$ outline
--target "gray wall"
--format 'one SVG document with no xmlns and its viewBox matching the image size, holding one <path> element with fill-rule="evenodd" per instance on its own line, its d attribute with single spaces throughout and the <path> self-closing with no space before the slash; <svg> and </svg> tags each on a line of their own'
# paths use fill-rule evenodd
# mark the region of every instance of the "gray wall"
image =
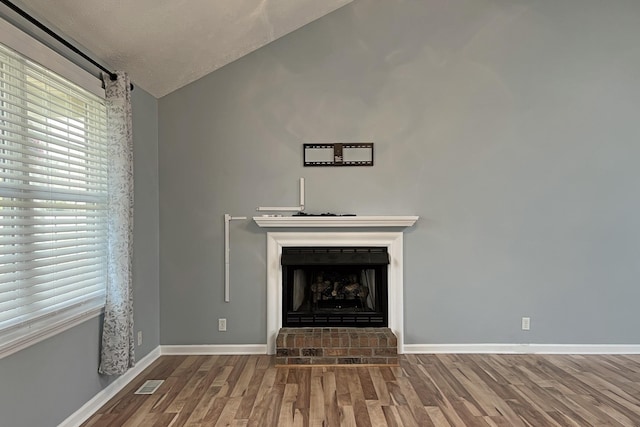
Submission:
<svg viewBox="0 0 640 427">
<path fill-rule="evenodd" d="M 418 214 L 421 220 L 405 236 L 405 343 L 527 343 L 640 344 L 635 318 L 637 312 L 640 242 L 638 143 L 640 2 L 633 0 L 509 0 L 357 1 L 159 100 L 161 344 L 265 343 L 265 232 L 249 220 L 232 223 L 231 303 L 223 303 L 223 214 L 254 216 L 256 206 L 296 204 L 298 177 L 306 177 L 308 211 L 368 214 Z M 303 142 L 374 141 L 376 166 L 369 168 L 303 168 L 300 161 Z M 520 331 L 520 317 L 531 316 L 531 332 Z M 218 317 L 228 318 L 228 333 L 217 332 Z"/>
<path fill-rule="evenodd" d="M 114 379 L 97 374 L 100 342 L 100 322 L 98 318 L 94 318 L 60 334 L 0 360 L 0 425 L 10 427 L 48 427 L 57 425 L 83 405 Z M 137 87 L 132 94 L 134 132 L 135 204 L 134 271 L 134 313 L 135 330 L 143 330 L 143 345 L 135 348 L 138 361 L 159 345 L 158 223 L 158 151 L 157 100 Z"/>
</svg>

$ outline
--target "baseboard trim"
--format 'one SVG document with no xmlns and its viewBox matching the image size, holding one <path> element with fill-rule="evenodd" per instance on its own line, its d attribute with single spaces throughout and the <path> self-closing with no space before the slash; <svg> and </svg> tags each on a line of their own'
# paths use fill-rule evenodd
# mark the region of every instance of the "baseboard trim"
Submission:
<svg viewBox="0 0 640 427">
<path fill-rule="evenodd" d="M 119 377 L 106 387 L 99 392 L 79 409 L 57 426 L 59 427 L 78 427 L 101 408 L 106 403 L 133 380 L 137 376 L 153 363 L 161 354 L 160 347 L 157 347 L 140 360 L 136 362 L 135 366 Z"/>
<path fill-rule="evenodd" d="M 163 355 L 238 355 L 261 354 L 267 354 L 267 344 L 231 344 L 229 345 L 166 345 L 160 346 L 162 356 Z"/>
<path fill-rule="evenodd" d="M 614 344 L 405 344 L 403 348 L 405 354 L 414 354 L 453 353 L 482 353 L 505 354 L 640 354 L 640 345 Z"/>
</svg>

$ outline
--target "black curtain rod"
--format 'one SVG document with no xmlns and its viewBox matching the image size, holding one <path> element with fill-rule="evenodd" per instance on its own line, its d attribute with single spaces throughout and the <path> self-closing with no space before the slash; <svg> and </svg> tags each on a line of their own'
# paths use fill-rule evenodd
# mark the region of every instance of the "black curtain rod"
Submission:
<svg viewBox="0 0 640 427">
<path fill-rule="evenodd" d="M 72 44 L 49 28 L 32 16 L 8 0 L 0 0 L 4 4 L 23 18 L 33 24 L 67 48 L 105 73 L 109 75 L 110 79 L 113 81 L 117 80 L 117 74 L 109 70 L 94 60 Z M 133 84 L 131 84 L 131 88 L 133 91 Z"/>
</svg>

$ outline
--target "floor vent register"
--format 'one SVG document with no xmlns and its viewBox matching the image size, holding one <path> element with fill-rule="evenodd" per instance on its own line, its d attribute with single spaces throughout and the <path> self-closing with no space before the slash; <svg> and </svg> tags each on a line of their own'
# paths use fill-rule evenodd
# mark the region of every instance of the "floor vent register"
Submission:
<svg viewBox="0 0 640 427">
<path fill-rule="evenodd" d="M 164 381 L 165 380 L 148 380 L 133 394 L 144 395 L 150 395 L 154 393 L 161 386 Z"/>
</svg>

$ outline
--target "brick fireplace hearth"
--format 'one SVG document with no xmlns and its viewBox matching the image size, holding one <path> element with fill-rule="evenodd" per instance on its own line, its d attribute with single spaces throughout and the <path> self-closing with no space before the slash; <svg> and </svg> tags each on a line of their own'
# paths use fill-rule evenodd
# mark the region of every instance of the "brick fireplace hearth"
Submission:
<svg viewBox="0 0 640 427">
<path fill-rule="evenodd" d="M 276 365 L 390 365 L 394 366 L 398 364 L 397 338 L 389 328 L 281 328 L 276 339 Z"/>
</svg>

